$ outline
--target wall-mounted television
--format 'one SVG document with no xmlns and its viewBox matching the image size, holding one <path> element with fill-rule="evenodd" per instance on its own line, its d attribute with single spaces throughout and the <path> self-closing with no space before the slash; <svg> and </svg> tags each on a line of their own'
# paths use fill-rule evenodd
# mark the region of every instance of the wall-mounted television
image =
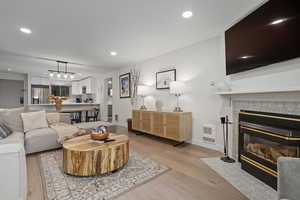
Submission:
<svg viewBox="0 0 300 200">
<path fill-rule="evenodd" d="M 264 66 L 283 61 L 295 58 L 300 57 L 300 0 L 271 0 L 266 3 L 226 31 L 225 36 L 226 62 L 226 74 L 228 75 Z"/>
</svg>

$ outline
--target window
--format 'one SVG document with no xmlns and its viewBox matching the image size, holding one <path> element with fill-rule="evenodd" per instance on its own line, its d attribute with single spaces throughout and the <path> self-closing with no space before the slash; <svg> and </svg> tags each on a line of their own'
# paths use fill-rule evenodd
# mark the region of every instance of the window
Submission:
<svg viewBox="0 0 300 200">
<path fill-rule="evenodd" d="M 55 96 L 69 96 L 70 94 L 70 87 L 68 86 L 62 86 L 52 85 L 51 88 L 51 94 Z"/>
</svg>

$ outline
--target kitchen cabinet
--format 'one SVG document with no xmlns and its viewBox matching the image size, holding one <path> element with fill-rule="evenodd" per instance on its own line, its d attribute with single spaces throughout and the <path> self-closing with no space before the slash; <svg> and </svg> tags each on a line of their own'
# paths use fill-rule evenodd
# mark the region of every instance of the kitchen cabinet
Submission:
<svg viewBox="0 0 300 200">
<path fill-rule="evenodd" d="M 78 81 L 73 81 L 72 84 L 72 95 L 80 95 L 81 93 L 80 89 L 81 91 L 80 87 L 81 88 L 80 86 L 80 82 Z"/>
<path fill-rule="evenodd" d="M 31 85 L 45 85 L 49 86 L 50 84 L 49 79 L 44 77 L 31 77 Z"/>
<path fill-rule="evenodd" d="M 95 87 L 95 79 L 91 77 L 88 77 L 88 78 L 77 81 L 73 81 L 72 84 L 72 93 L 73 95 L 90 94 L 94 94 L 96 90 Z"/>
</svg>

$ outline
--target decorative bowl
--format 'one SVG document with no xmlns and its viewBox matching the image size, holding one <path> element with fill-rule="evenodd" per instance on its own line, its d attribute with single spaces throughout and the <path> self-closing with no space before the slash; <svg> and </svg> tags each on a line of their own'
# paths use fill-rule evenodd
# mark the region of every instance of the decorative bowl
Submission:
<svg viewBox="0 0 300 200">
<path fill-rule="evenodd" d="M 108 138 L 109 137 L 109 133 L 99 134 L 92 134 L 94 133 L 90 134 L 91 138 L 91 139 L 96 140 L 104 140 Z"/>
</svg>

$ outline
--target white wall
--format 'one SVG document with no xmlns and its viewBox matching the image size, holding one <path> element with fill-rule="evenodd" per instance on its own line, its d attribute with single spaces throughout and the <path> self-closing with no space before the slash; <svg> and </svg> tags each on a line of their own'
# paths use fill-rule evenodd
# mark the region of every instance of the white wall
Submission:
<svg viewBox="0 0 300 200">
<path fill-rule="evenodd" d="M 180 100 L 184 110 L 193 112 L 193 136 L 192 143 L 198 144 L 220 150 L 222 149 L 222 134 L 219 119 L 220 115 L 230 111 L 228 98 L 225 98 L 215 95 L 216 89 L 210 86 L 211 80 L 217 83 L 227 80 L 231 83 L 232 89 L 237 91 L 244 90 L 272 90 L 279 89 L 283 90 L 296 87 L 300 88 L 300 59 L 296 59 L 252 70 L 225 77 L 225 49 L 224 36 L 222 35 L 169 53 L 138 64 L 135 67 L 141 71 L 141 83 L 146 84 L 152 84 L 155 88 L 155 72 L 173 68 L 177 68 L 177 79 L 186 82 L 186 93 Z M 104 77 L 113 77 L 113 85 L 114 95 L 113 99 L 114 113 L 119 115 L 119 122 L 115 122 L 120 125 L 126 125 L 126 119 L 131 117 L 131 113 L 132 107 L 130 103 L 130 99 L 119 99 L 119 76 L 120 74 L 129 72 L 130 67 L 126 67 L 117 72 L 105 75 Z M 146 98 L 146 106 L 149 108 L 155 108 L 155 100 L 162 100 L 165 110 L 172 110 L 176 102 L 175 98 L 169 94 L 168 90 L 163 91 L 159 90 L 155 90 L 151 96 Z M 216 126 L 217 134 L 217 145 L 213 146 L 203 143 L 201 139 L 203 124 L 211 124 Z M 254 97 L 256 95 L 249 95 Z"/>
<path fill-rule="evenodd" d="M 20 104 L 20 98 L 23 97 L 24 99 L 24 81 L 22 80 L 10 80 L 0 79 L 0 108 L 13 108 L 20 107 L 24 106 L 24 104 Z"/>
<path fill-rule="evenodd" d="M 220 36 L 211 39 L 164 55 L 144 62 L 134 66 L 141 71 L 140 83 L 151 85 L 155 89 L 155 73 L 161 71 L 173 68 L 176 68 L 177 72 L 177 80 L 184 81 L 186 86 L 186 92 L 180 99 L 181 106 L 183 107 L 184 111 L 189 111 L 193 113 L 193 138 L 191 142 L 194 143 L 207 146 L 201 139 L 203 124 L 211 124 L 217 127 L 217 135 L 220 135 L 219 117 L 222 104 L 221 97 L 214 94 L 215 90 L 210 85 L 211 81 L 219 82 L 225 80 L 224 53 L 222 45 L 224 39 Z M 113 113 L 119 115 L 119 122 L 115 122 L 120 125 L 126 125 L 126 119 L 131 117 L 132 107 L 130 103 L 130 99 L 119 99 L 119 86 L 118 79 L 120 74 L 129 72 L 130 67 L 122 69 L 118 72 L 106 76 L 113 76 L 113 89 L 114 93 L 113 102 Z M 155 101 L 159 100 L 163 102 L 163 110 L 173 111 L 176 101 L 175 97 L 169 94 L 169 90 L 157 90 L 153 89 L 153 94 L 145 99 L 146 105 L 149 109 L 155 109 Z M 218 146 L 209 146 L 210 147 L 219 149 L 222 144 L 219 136 L 217 142 Z"/>
<path fill-rule="evenodd" d="M 231 81 L 232 85 L 232 89 L 237 91 L 244 90 L 284 90 L 298 88 L 300 89 L 300 58 L 291 60 L 282 62 L 267 66 L 248 71 L 236 74 L 229 76 L 229 80 Z"/>
</svg>

